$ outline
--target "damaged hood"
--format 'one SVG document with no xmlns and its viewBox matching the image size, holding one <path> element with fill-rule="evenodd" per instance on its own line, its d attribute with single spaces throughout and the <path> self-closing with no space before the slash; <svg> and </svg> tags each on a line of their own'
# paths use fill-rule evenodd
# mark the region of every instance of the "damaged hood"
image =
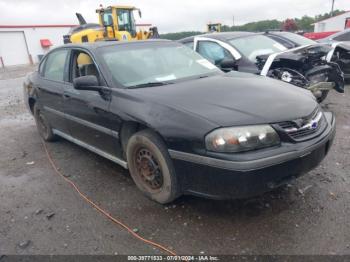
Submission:
<svg viewBox="0 0 350 262">
<path fill-rule="evenodd" d="M 302 46 L 266 56 L 257 56 L 257 67 L 261 70 L 260 75 L 265 76 L 271 76 L 271 72 L 276 69 L 281 69 L 283 72 L 283 68 L 294 70 L 297 74 L 302 75 L 302 86 L 306 88 L 318 82 L 314 80 L 317 74 L 319 79 L 323 78 L 328 80 L 319 80 L 321 82 L 334 82 L 334 89 L 341 93 L 344 93 L 344 75 L 339 65 L 331 61 L 335 48 L 325 44 L 316 44 L 312 45 Z M 292 83 L 293 79 L 287 82 Z"/>
<path fill-rule="evenodd" d="M 272 123 L 300 118 L 310 115 L 317 108 L 317 103 L 309 91 L 294 86 L 283 82 L 259 76 L 244 73 L 232 72 L 232 73 L 176 83 L 163 86 L 138 89 L 134 89 L 131 91 L 137 93 L 150 103 L 156 103 L 160 105 L 173 108 L 173 109 L 204 118 L 220 126 L 228 126 Z"/>
<path fill-rule="evenodd" d="M 276 62 L 288 62 L 293 64 L 298 63 L 303 63 L 307 60 L 318 60 L 325 59 L 326 57 L 333 48 L 329 46 L 324 44 L 314 44 L 316 45 L 311 45 L 298 47 L 277 53 L 267 55 L 257 56 L 257 64 L 261 71 L 261 75 L 267 76 L 268 71 L 272 68 L 272 64 Z"/>
</svg>

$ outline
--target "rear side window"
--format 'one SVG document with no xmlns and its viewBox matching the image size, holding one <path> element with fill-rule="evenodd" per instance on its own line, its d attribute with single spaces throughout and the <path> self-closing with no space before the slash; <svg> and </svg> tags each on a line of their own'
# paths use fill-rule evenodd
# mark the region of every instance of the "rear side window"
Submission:
<svg viewBox="0 0 350 262">
<path fill-rule="evenodd" d="M 43 77 L 49 80 L 60 81 L 64 81 L 64 78 L 65 66 L 68 53 L 68 50 L 62 49 L 64 50 L 59 50 L 52 53 L 47 56 L 45 63 L 44 72 Z"/>
</svg>

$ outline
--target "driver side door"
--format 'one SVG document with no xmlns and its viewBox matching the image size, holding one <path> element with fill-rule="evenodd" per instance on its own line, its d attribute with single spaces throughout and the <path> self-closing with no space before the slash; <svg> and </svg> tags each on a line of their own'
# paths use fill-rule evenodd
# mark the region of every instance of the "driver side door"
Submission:
<svg viewBox="0 0 350 262">
<path fill-rule="evenodd" d="M 74 88 L 73 81 L 75 78 L 84 76 L 93 75 L 97 77 L 101 86 L 106 86 L 103 76 L 100 71 L 91 54 L 84 50 L 76 49 L 72 49 L 69 70 L 70 77 L 68 86 L 66 86 L 63 96 L 65 101 L 65 113 L 71 136 L 78 141 L 89 145 L 93 151 L 99 150 L 115 156 L 118 152 L 117 148 L 118 134 L 112 130 L 113 123 L 109 108 L 111 97 L 111 92 L 105 91 L 78 90 Z"/>
</svg>

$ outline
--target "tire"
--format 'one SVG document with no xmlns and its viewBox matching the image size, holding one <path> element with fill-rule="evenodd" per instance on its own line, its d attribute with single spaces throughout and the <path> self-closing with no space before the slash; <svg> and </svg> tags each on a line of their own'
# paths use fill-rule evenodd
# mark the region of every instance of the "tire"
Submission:
<svg viewBox="0 0 350 262">
<path fill-rule="evenodd" d="M 138 132 L 131 136 L 127 144 L 126 154 L 130 173 L 137 187 L 149 198 L 161 204 L 165 204 L 171 202 L 180 195 L 180 190 L 178 181 L 172 161 L 170 157 L 166 146 L 160 137 L 156 134 L 149 130 L 145 130 Z"/>
<path fill-rule="evenodd" d="M 317 102 L 319 103 L 323 102 L 326 98 L 329 92 L 329 90 L 322 90 L 321 92 L 321 96 L 319 97 L 317 97 Z"/>
<path fill-rule="evenodd" d="M 34 117 L 38 131 L 40 135 L 45 141 L 50 142 L 57 140 L 57 136 L 54 134 L 53 133 L 52 129 L 47 119 L 36 104 L 35 103 L 33 113 L 34 111 Z"/>
</svg>

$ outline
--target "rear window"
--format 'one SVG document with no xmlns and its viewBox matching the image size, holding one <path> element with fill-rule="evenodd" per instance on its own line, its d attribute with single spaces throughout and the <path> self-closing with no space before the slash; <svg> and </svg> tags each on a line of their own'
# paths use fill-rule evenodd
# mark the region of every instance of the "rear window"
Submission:
<svg viewBox="0 0 350 262">
<path fill-rule="evenodd" d="M 345 33 L 344 33 L 337 36 L 333 38 L 334 40 L 339 41 L 350 41 L 350 31 Z"/>
<path fill-rule="evenodd" d="M 63 49 L 61 50 L 55 51 L 48 55 L 45 62 L 43 77 L 49 80 L 59 81 L 63 81 L 64 79 L 64 75 L 65 65 L 68 53 L 68 50 Z"/>
<path fill-rule="evenodd" d="M 285 32 L 277 34 L 277 35 L 281 35 L 281 36 L 286 38 L 295 43 L 298 45 L 302 46 L 305 45 L 309 45 L 316 44 L 316 42 L 303 36 L 297 34 Z"/>
</svg>

